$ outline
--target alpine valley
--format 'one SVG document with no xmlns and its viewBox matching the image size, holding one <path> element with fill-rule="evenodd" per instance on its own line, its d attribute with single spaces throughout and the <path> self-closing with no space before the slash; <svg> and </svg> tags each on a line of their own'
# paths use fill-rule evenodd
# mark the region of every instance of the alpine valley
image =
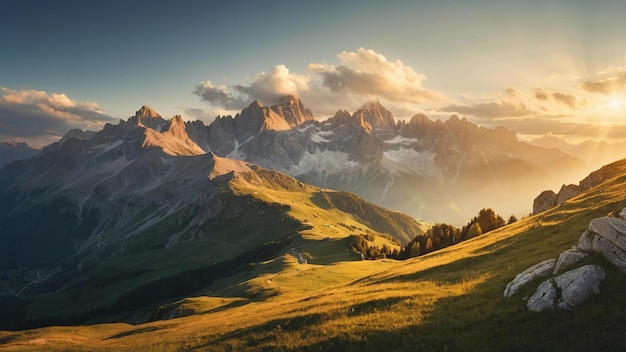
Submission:
<svg viewBox="0 0 626 352">
<path fill-rule="evenodd" d="M 569 350 L 609 349 L 619 342 L 626 303 L 623 298 L 626 279 L 622 272 L 599 254 L 590 254 L 582 263 L 602 266 L 607 278 L 596 296 L 576 309 L 539 314 L 527 311 L 524 296 L 532 293 L 528 288 L 509 298 L 501 296 L 508 282 L 531 265 L 553 257 L 573 246 L 592 220 L 626 207 L 626 161 L 615 162 L 594 173 L 593 184 L 544 211 L 450 247 L 408 260 L 362 260 L 365 254 L 354 249 L 359 240 L 386 254 L 398 251 L 437 222 L 463 224 L 482 208 L 492 207 L 503 213 L 529 213 L 534 196 L 565 181 L 561 175 L 578 174 L 585 163 L 557 149 L 536 146 L 520 141 L 515 133 L 501 127 L 489 130 L 454 115 L 444 122 L 419 114 L 400 122 L 378 102 L 368 102 L 353 113 L 340 111 L 325 121 L 317 120 L 298 98 L 286 95 L 277 105 L 267 107 L 255 101 L 235 116 L 217 117 L 210 125 L 176 116 L 167 120 L 145 105 L 134 116 L 96 132 L 73 130 L 32 156 L 8 163 L 0 169 L 0 329 L 0 348 L 8 350 L 92 351 L 251 350 Z"/>
</svg>

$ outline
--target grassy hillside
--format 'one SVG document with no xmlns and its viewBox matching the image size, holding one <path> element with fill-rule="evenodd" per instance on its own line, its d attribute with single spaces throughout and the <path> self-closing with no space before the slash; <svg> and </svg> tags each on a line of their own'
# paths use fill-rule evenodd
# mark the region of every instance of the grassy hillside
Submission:
<svg viewBox="0 0 626 352">
<path fill-rule="evenodd" d="M 626 314 L 626 275 L 608 265 L 607 278 L 601 287 L 601 294 L 572 311 L 554 311 L 535 313 L 527 311 L 523 298 L 532 292 L 521 292 L 506 300 L 502 294 L 505 286 L 517 273 L 542 260 L 553 258 L 576 243 L 590 220 L 626 206 L 626 162 L 619 162 L 604 170 L 607 181 L 558 207 L 449 248 L 406 261 L 385 260 L 298 264 L 296 257 L 288 253 L 279 258 L 258 264 L 244 277 L 214 284 L 202 293 L 209 296 L 192 297 L 145 313 L 180 317 L 135 325 L 117 323 L 74 327 L 54 327 L 18 332 L 0 332 L 0 348 L 5 350 L 94 351 L 145 351 L 322 350 L 356 350 L 562 351 L 617 350 L 624 349 Z M 601 258 L 591 257 L 588 262 L 599 262 Z"/>
<path fill-rule="evenodd" d="M 12 314 L 0 314 L 0 326 L 11 328 L 36 327 L 48 325 L 114 321 L 146 322 L 151 315 L 137 317 L 140 312 L 192 295 L 226 289 L 266 272 L 280 272 L 280 267 L 255 264 L 288 254 L 305 263 L 327 264 L 339 261 L 361 260 L 361 256 L 350 250 L 351 235 L 368 234 L 375 246 L 399 249 L 399 242 L 421 233 L 420 224 L 408 216 L 372 205 L 349 193 L 324 190 L 304 184 L 284 174 L 252 166 L 255 170 L 248 169 L 235 173 L 226 173 L 208 181 L 204 188 L 196 192 L 212 191 L 205 203 L 215 204 L 215 209 L 195 203 L 172 207 L 148 203 L 131 217 L 124 225 L 100 234 L 88 251 L 67 258 L 52 267 L 0 270 L 0 304 L 11 305 Z M 318 198 L 344 202 L 346 206 L 339 208 L 330 203 L 319 205 Z M 259 292 L 259 297 L 268 295 Z"/>
</svg>

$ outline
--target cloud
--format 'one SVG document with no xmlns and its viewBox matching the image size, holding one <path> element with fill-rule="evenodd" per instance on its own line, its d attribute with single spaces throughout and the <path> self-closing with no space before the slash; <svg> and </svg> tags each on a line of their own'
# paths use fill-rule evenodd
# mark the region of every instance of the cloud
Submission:
<svg viewBox="0 0 626 352">
<path fill-rule="evenodd" d="M 211 113 L 199 108 L 183 108 L 183 111 L 185 115 L 185 117 L 189 117 L 193 118 L 197 120 L 208 121 L 212 121 L 218 114 Z"/>
<path fill-rule="evenodd" d="M 48 95 L 45 91 L 29 90 L 14 90 L 4 87 L 0 87 L 0 140 L 11 139 L 23 140 L 32 145 L 41 147 L 57 140 L 71 129 L 75 128 L 92 130 L 101 128 L 105 123 L 115 121 L 109 116 L 104 114 L 96 102 L 78 102 L 69 98 L 64 94 L 54 93 Z"/>
<path fill-rule="evenodd" d="M 535 98 L 539 100 L 545 101 L 549 99 L 549 93 L 544 90 L 540 88 L 535 90 Z"/>
<path fill-rule="evenodd" d="M 382 55 L 368 49 L 360 48 L 355 52 L 342 52 L 337 56 L 343 64 L 336 66 L 325 64 L 311 63 L 308 67 L 310 71 L 314 72 L 322 77 L 323 85 L 335 92 L 345 92 L 363 96 L 370 96 L 385 99 L 394 102 L 401 102 L 419 104 L 443 100 L 443 94 L 431 89 L 424 88 L 422 84 L 426 76 L 416 72 L 410 67 L 404 65 L 400 60 L 389 61 Z"/>
<path fill-rule="evenodd" d="M 577 101 L 577 99 L 575 96 L 568 94 L 564 94 L 559 92 L 555 92 L 552 96 L 554 97 L 555 101 L 564 104 L 568 106 L 572 109 L 575 109 Z"/>
<path fill-rule="evenodd" d="M 626 89 L 626 73 L 622 72 L 615 76 L 610 77 L 602 80 L 592 81 L 587 81 L 582 83 L 581 88 L 588 92 L 594 93 L 598 93 L 606 95 L 610 95 L 616 92 L 622 91 Z"/>
<path fill-rule="evenodd" d="M 519 99 L 523 97 L 523 93 L 519 90 L 518 89 L 513 87 L 510 87 L 505 90 L 505 91 L 509 97 L 516 98 L 514 99 Z"/>
<path fill-rule="evenodd" d="M 262 72 L 256 75 L 253 81 L 249 86 L 237 85 L 235 87 L 239 92 L 247 94 L 251 98 L 269 102 L 275 102 L 285 95 L 294 95 L 299 96 L 304 92 L 309 90 L 312 78 L 310 76 L 291 73 L 285 65 L 277 65 L 268 73 Z"/>
<path fill-rule="evenodd" d="M 552 99 L 556 102 L 567 106 L 571 109 L 576 109 L 578 105 L 586 105 L 586 99 L 580 99 L 575 96 L 571 94 L 567 94 L 559 92 L 549 92 L 541 88 L 537 88 L 534 93 L 534 97 L 538 100 L 543 101 L 548 101 Z"/>
<path fill-rule="evenodd" d="M 622 139 L 626 132 L 626 125 L 613 124 L 611 125 L 601 125 L 597 124 L 573 121 L 564 115 L 544 115 L 523 118 L 498 120 L 497 124 L 508 128 L 520 134 L 535 135 L 542 135 L 548 132 L 557 135 L 588 139 L 611 138 Z"/>
<path fill-rule="evenodd" d="M 366 101 L 374 98 L 378 99 L 390 109 L 413 114 L 421 104 L 440 102 L 447 99 L 442 93 L 423 87 L 425 76 L 406 66 L 399 60 L 391 61 L 372 50 L 361 48 L 354 52 L 345 51 L 338 54 L 339 66 L 325 63 L 309 63 L 306 74 L 293 73 L 284 65 L 276 65 L 272 70 L 254 75 L 249 83 L 226 86 L 217 86 L 210 81 L 203 82 L 195 87 L 194 93 L 211 105 L 229 110 L 238 110 L 246 106 L 253 100 L 258 100 L 266 104 L 273 104 L 286 95 L 297 95 L 307 106 L 314 109 L 314 113 L 332 114 L 339 109 L 354 108 Z"/>
<path fill-rule="evenodd" d="M 246 106 L 253 100 L 258 100 L 270 104 L 278 102 L 280 98 L 286 95 L 291 95 L 300 96 L 310 89 L 310 85 L 311 77 L 304 75 L 292 74 L 285 65 L 277 65 L 268 73 L 262 72 L 257 74 L 249 85 L 238 84 L 230 88 L 224 85 L 217 87 L 210 81 L 206 81 L 199 84 L 195 87 L 194 92 L 197 95 L 203 100 L 215 106 L 223 107 L 227 110 L 239 110 Z"/>
<path fill-rule="evenodd" d="M 468 115 L 483 119 L 494 119 L 529 116 L 537 113 L 530 108 L 525 104 L 501 100 L 496 102 L 490 102 L 467 105 L 451 105 L 441 108 L 440 111 Z"/>
<path fill-rule="evenodd" d="M 233 95 L 227 87 L 223 85 L 217 87 L 210 81 L 204 81 L 197 85 L 194 90 L 194 94 L 198 95 L 203 100 L 214 105 L 223 107 L 229 110 L 235 110 L 240 109 L 245 105 L 246 101 L 244 97 Z"/>
</svg>

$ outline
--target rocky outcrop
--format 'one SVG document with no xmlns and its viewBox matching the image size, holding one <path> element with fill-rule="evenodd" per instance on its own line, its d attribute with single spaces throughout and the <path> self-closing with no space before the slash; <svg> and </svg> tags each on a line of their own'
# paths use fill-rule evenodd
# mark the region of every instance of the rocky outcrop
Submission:
<svg viewBox="0 0 626 352">
<path fill-rule="evenodd" d="M 580 252 L 576 246 L 574 246 L 569 250 L 565 251 L 560 254 L 558 259 L 555 264 L 553 274 L 557 274 L 566 268 L 571 267 L 576 264 L 583 260 L 587 255 L 587 254 Z"/>
<path fill-rule="evenodd" d="M 593 172 L 588 176 L 579 182 L 579 185 L 569 184 L 571 185 L 563 185 L 557 194 L 549 190 L 543 192 L 534 199 L 533 208 L 533 215 L 537 214 L 557 206 L 589 189 L 598 185 L 603 182 L 606 178 L 612 174 L 609 172 L 607 176 L 607 169 L 610 169 L 610 164 L 598 170 Z"/>
<path fill-rule="evenodd" d="M 538 196 L 534 199 L 533 206 L 533 214 L 537 214 L 552 208 L 559 205 L 572 198 L 576 196 L 587 188 L 577 185 L 571 184 L 569 185 L 563 185 L 558 193 L 554 193 L 553 191 L 549 190 L 543 192 Z"/>
<path fill-rule="evenodd" d="M 605 277 L 605 273 L 603 269 L 596 265 L 587 265 L 568 271 L 553 279 L 549 279 L 543 282 L 529 299 L 527 303 L 527 307 L 530 311 L 539 312 L 548 309 L 556 308 L 561 309 L 572 309 L 584 302 L 593 295 L 600 293 L 600 284 Z"/>
<path fill-rule="evenodd" d="M 605 258 L 624 272 L 626 272 L 626 220 L 614 217 L 602 217 L 591 221 L 586 231 L 581 236 L 579 240 L 579 247 L 581 251 L 585 252 L 602 254 Z M 621 214 L 626 212 L 622 210 Z"/>
<path fill-rule="evenodd" d="M 532 311 L 537 312 L 553 307 L 556 301 L 557 297 L 556 287 L 555 289 L 553 280 L 547 280 L 542 283 L 528 301 L 527 308 Z"/>
<path fill-rule="evenodd" d="M 551 190 L 547 190 L 543 192 L 533 200 L 533 214 L 537 214 L 552 208 L 556 205 L 556 201 L 559 196 Z"/>
<path fill-rule="evenodd" d="M 561 189 L 559 191 L 557 196 L 556 203 L 557 206 L 565 202 L 565 201 L 574 197 L 581 193 L 584 189 L 582 186 L 574 185 L 575 184 L 571 184 L 569 185 L 562 185 Z"/>
<path fill-rule="evenodd" d="M 546 260 L 531 267 L 516 276 L 506 287 L 503 294 L 507 298 L 514 295 L 524 286 L 538 277 L 548 276 L 549 274 L 556 275 L 569 268 L 574 268 L 558 276 L 549 278 L 541 283 L 532 296 L 528 299 L 527 306 L 529 310 L 537 312 L 552 308 L 565 309 L 573 309 L 593 295 L 600 293 L 600 285 L 605 277 L 605 272 L 602 267 L 595 265 L 576 266 L 591 254 L 601 255 L 622 271 L 626 273 L 626 207 L 620 211 L 619 217 L 603 217 L 594 219 L 589 223 L 588 228 L 580 237 L 578 245 L 560 254 L 558 259 Z"/>
<path fill-rule="evenodd" d="M 550 259 L 539 263 L 532 266 L 516 276 L 506 287 L 504 293 L 504 297 L 510 297 L 516 293 L 523 286 L 537 278 L 544 277 L 552 273 L 555 266 L 556 260 L 554 259 Z"/>
<path fill-rule="evenodd" d="M 605 272 L 602 267 L 595 265 L 587 265 L 571 270 L 559 276 L 554 279 L 557 288 L 560 289 L 560 299 L 557 303 L 557 307 L 563 309 L 570 309 L 579 305 L 595 294 L 596 295 L 600 293 L 600 285 L 605 277 Z"/>
</svg>

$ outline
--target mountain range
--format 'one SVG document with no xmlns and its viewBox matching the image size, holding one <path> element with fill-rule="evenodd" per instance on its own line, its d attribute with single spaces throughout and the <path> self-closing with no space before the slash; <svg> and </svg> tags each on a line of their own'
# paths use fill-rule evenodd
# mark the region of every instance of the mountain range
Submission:
<svg viewBox="0 0 626 352">
<path fill-rule="evenodd" d="M 342 109 L 326 120 L 316 120 L 300 100 L 292 96 L 285 96 L 278 105 L 267 106 L 255 101 L 235 116 L 217 117 L 208 127 L 199 121 L 185 123 L 188 138 L 204 151 L 223 157 L 241 160 L 286 173 L 304 182 L 325 188 L 350 191 L 372 202 L 431 222 L 442 221 L 459 224 L 464 222 L 481 208 L 489 206 L 503 213 L 527 214 L 531 210 L 532 196 L 544 189 L 554 187 L 557 179 L 562 180 L 564 175 L 579 172 L 583 165 L 581 160 L 556 149 L 539 147 L 518 140 L 515 133 L 502 127 L 491 129 L 480 127 L 463 118 L 453 115 L 447 121 L 432 120 L 420 113 L 407 120 L 396 121 L 393 114 L 376 101 L 366 103 L 352 114 Z"/>
<path fill-rule="evenodd" d="M 526 215 L 531 209 L 532 197 L 542 190 L 558 187 L 558 182 L 571 174 L 579 175 L 585 163 L 575 156 L 591 155 L 568 150 L 569 154 L 558 149 L 544 139 L 532 141 L 534 145 L 520 141 L 514 133 L 502 127 L 491 129 L 478 126 L 453 114 L 447 121 L 432 120 L 420 113 L 407 120 L 396 121 L 393 114 L 376 101 L 366 103 L 352 114 L 342 109 L 326 120 L 317 120 L 298 98 L 286 95 L 277 105 L 265 106 L 256 100 L 235 116 L 219 116 L 207 126 L 200 120 L 184 122 L 180 115 L 167 120 L 147 106 L 142 107 L 135 115 L 114 125 L 108 123 L 101 132 L 71 130 L 59 141 L 60 145 L 71 143 L 72 139 L 108 145 L 121 141 L 118 134 L 128 132 L 130 126 L 145 126 L 145 136 L 134 140 L 132 148 L 126 147 L 126 152 L 136 153 L 137 148 L 159 147 L 168 155 L 189 156 L 210 153 L 219 157 L 240 160 L 285 173 L 303 182 L 325 188 L 353 192 L 371 202 L 431 222 L 463 223 L 483 207 L 491 207 L 504 214 Z"/>
<path fill-rule="evenodd" d="M 502 213 L 525 214 L 531 211 L 532 196 L 547 188 L 556 188 L 565 175 L 580 174 L 584 164 L 580 159 L 555 148 L 547 148 L 520 141 L 513 132 L 501 127 L 490 129 L 478 126 L 453 114 L 447 121 L 432 120 L 420 113 L 407 120 L 396 121 L 393 114 L 376 101 L 367 103 L 352 114 L 342 109 L 326 120 L 317 120 L 298 98 L 286 95 L 277 105 L 265 106 L 256 100 L 235 116 L 219 116 L 207 126 L 201 121 L 184 122 L 180 116 L 167 120 L 146 106 L 127 121 L 105 126 L 102 134 L 113 133 L 129 123 L 147 126 L 149 136 L 142 142 L 144 147 L 161 147 L 169 155 L 197 155 L 210 152 L 219 157 L 241 160 L 286 173 L 303 182 L 325 188 L 354 192 L 368 201 L 432 222 L 439 221 L 461 224 L 483 207 L 491 207 Z M 60 142 L 73 138 L 89 140 L 95 133 L 72 130 Z"/>
</svg>

